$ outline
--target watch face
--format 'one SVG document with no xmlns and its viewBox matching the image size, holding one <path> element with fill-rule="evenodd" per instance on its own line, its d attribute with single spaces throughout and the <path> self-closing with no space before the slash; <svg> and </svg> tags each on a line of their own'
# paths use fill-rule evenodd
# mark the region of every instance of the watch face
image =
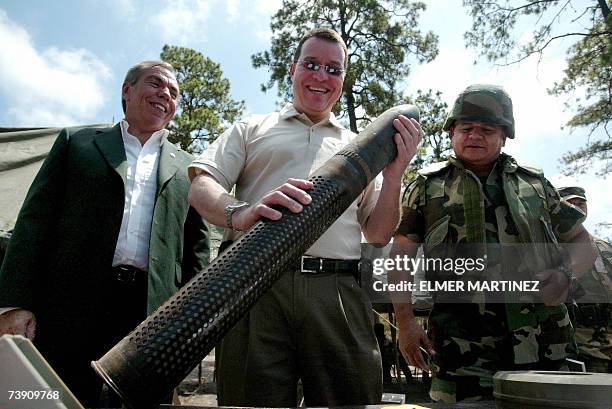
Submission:
<svg viewBox="0 0 612 409">
<path fill-rule="evenodd" d="M 232 216 L 234 212 L 245 207 L 249 206 L 249 203 L 241 201 L 230 204 L 225 207 L 226 221 L 227 226 L 231 229 L 234 229 L 234 226 L 232 224 Z"/>
<path fill-rule="evenodd" d="M 236 202 L 238 203 L 233 203 L 227 206 L 230 211 L 234 211 L 242 208 L 248 206 L 248 203 L 244 202 Z"/>
</svg>

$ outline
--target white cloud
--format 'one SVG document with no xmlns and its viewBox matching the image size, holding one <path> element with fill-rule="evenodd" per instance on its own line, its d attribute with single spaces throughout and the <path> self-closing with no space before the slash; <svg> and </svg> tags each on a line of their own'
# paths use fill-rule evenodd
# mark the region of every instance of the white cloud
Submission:
<svg viewBox="0 0 612 409">
<path fill-rule="evenodd" d="M 269 43 L 271 36 L 269 25 L 271 16 L 282 7 L 282 0 L 227 0 L 223 1 L 217 0 L 166 0 L 165 7 L 149 18 L 150 22 L 156 27 L 163 42 L 192 47 L 194 43 L 201 43 L 208 40 L 210 32 L 210 18 L 223 18 L 223 9 L 225 13 L 225 22 L 234 26 L 238 24 L 247 24 L 249 29 L 256 37 L 264 42 Z M 135 0 L 112 0 L 119 2 L 129 2 Z M 244 35 L 245 30 L 241 30 L 239 35 Z"/>
<path fill-rule="evenodd" d="M 272 40 L 273 35 L 272 31 L 268 28 L 269 29 L 264 29 L 255 31 L 255 36 L 260 40 L 268 44 L 271 43 L 271 38 Z"/>
<path fill-rule="evenodd" d="M 482 58 L 478 58 L 475 49 L 465 47 L 462 34 L 471 29 L 472 20 L 458 4 L 450 7 L 444 2 L 427 0 L 428 8 L 423 14 L 423 29 L 431 29 L 440 35 L 440 51 L 438 57 L 431 63 L 414 67 L 414 72 L 409 79 L 409 91 L 413 92 L 417 89 L 431 88 L 442 91 L 445 102 L 451 106 L 458 93 L 472 83 L 491 83 L 503 86 L 511 96 L 513 101 L 517 137 L 507 143 L 505 150 L 523 160 L 551 169 L 556 169 L 559 157 L 568 150 L 575 148 L 576 138 L 569 138 L 569 131 L 561 131 L 561 127 L 569 118 L 569 113 L 564 111 L 564 99 L 548 95 L 547 90 L 563 76 L 563 69 L 566 65 L 564 50 L 548 51 L 539 63 L 536 55 L 518 64 L 508 66 L 496 67 Z M 546 147 L 545 155 L 537 156 L 541 147 Z M 447 19 L 453 19 L 453 24 L 439 25 Z M 476 65 L 472 64 L 475 60 L 480 62 Z"/>
<path fill-rule="evenodd" d="M 116 13 L 120 17 L 125 18 L 130 20 L 138 16 L 139 9 L 143 5 L 138 5 L 136 0 L 101 0 L 100 2 L 104 4 Z"/>
<path fill-rule="evenodd" d="M 151 17 L 151 22 L 160 29 L 160 35 L 163 42 L 170 43 L 177 45 L 182 45 L 190 43 L 195 39 L 200 42 L 205 41 L 207 37 L 208 27 L 207 21 L 210 14 L 211 6 L 217 1 L 209 0 L 171 0 L 165 2 L 165 7 L 157 14 Z"/>
<path fill-rule="evenodd" d="M 0 76 L 4 80 L 0 82 L 0 93 L 9 107 L 8 114 L 16 122 L 9 125 L 24 126 L 61 126 L 81 124 L 91 121 L 103 106 L 107 97 L 101 84 L 111 76 L 110 71 L 103 62 L 86 49 L 64 50 L 52 47 L 40 52 L 36 50 L 28 33 L 20 26 L 10 20 L 4 11 L 0 9 Z"/>
<path fill-rule="evenodd" d="M 563 111 L 563 104 L 561 100 L 547 94 L 547 88 L 551 86 L 555 80 L 560 79 L 565 62 L 561 60 L 547 60 L 538 65 L 536 59 L 531 59 L 521 64 L 506 67 L 492 68 L 481 65 L 475 66 L 470 63 L 474 57 L 473 51 L 457 48 L 446 47 L 441 49 L 439 55 L 433 62 L 416 67 L 410 78 L 410 90 L 431 88 L 443 92 L 443 99 L 451 106 L 455 97 L 468 85 L 478 83 L 490 83 L 502 86 L 507 90 L 513 100 L 515 120 L 518 134 L 540 134 L 553 129 L 558 130 L 560 125 L 569 119 L 569 115 Z"/>
<path fill-rule="evenodd" d="M 272 15 L 278 11 L 282 6 L 282 0 L 255 0 L 255 9 L 260 13 L 268 15 Z"/>
<path fill-rule="evenodd" d="M 493 83 L 501 83 L 509 92 L 513 100 L 515 118 L 517 125 L 517 134 L 522 135 L 545 133 L 553 129 L 558 132 L 560 126 L 569 120 L 570 116 L 564 109 L 562 99 L 549 95 L 546 90 L 551 87 L 555 81 L 562 78 L 562 70 L 566 64 L 563 59 L 550 59 L 544 60 L 538 64 L 537 59 L 533 57 L 519 65 L 500 68 L 490 74 L 487 80 Z"/>
<path fill-rule="evenodd" d="M 239 15 L 239 0 L 226 0 L 226 7 L 228 18 L 231 21 L 235 21 Z"/>
<path fill-rule="evenodd" d="M 248 24 L 251 30 L 255 32 L 256 37 L 269 42 L 270 32 L 262 27 L 268 27 L 270 17 L 282 7 L 282 0 L 257 0 L 253 1 L 237 0 L 226 0 L 222 2 L 218 0 L 169 0 L 164 3 L 165 7 L 150 18 L 151 23 L 158 29 L 162 42 L 188 46 L 194 43 L 202 43 L 208 39 L 210 20 L 215 12 L 218 17 L 217 9 L 225 9 L 226 22 L 233 24 Z M 121 3 L 125 2 L 129 4 L 132 0 L 113 0 Z"/>
<path fill-rule="evenodd" d="M 521 162 L 535 165 L 544 168 L 545 173 L 554 186 L 580 185 L 586 189 L 589 200 L 589 216 L 585 224 L 589 231 L 594 232 L 598 223 L 612 220 L 612 197 L 609 193 L 610 180 L 599 177 L 591 173 L 572 178 L 565 177 L 559 173 L 561 155 L 569 151 L 575 150 L 586 142 L 586 130 L 578 129 L 570 133 L 569 129 L 560 129 L 571 118 L 571 112 L 567 112 L 564 106 L 565 98 L 552 96 L 547 93 L 547 89 L 562 78 L 563 70 L 566 66 L 565 57 L 562 52 L 549 53 L 538 63 L 538 57 L 533 57 L 519 64 L 503 67 L 492 67 L 490 63 L 483 62 L 477 65 L 471 64 L 475 59 L 475 52 L 470 49 L 465 49 L 461 37 L 455 34 L 446 36 L 447 41 L 441 43 L 440 52 L 437 58 L 429 64 L 414 66 L 413 72 L 408 79 L 408 93 L 414 93 L 418 89 L 431 89 L 443 91 L 443 100 L 451 106 L 459 92 L 469 85 L 476 83 L 491 83 L 503 86 L 512 97 L 516 127 L 516 138 L 507 142 L 504 151 L 514 156 Z M 602 234 L 612 235 L 611 231 L 600 230 Z"/>
<path fill-rule="evenodd" d="M 255 0 L 252 8 L 254 12 L 249 14 L 245 17 L 244 21 L 248 21 L 255 36 L 262 43 L 269 45 L 273 36 L 273 34 L 270 28 L 270 23 L 273 15 L 277 13 L 279 9 L 283 8 L 282 0 Z"/>
<path fill-rule="evenodd" d="M 472 75 L 469 62 L 471 57 L 462 49 L 452 47 L 448 47 L 440 50 L 439 54 L 435 60 L 427 64 L 414 66 L 412 73 L 409 78 L 408 91 L 413 94 L 417 89 L 431 89 L 441 91 L 443 100 L 450 106 L 456 96 L 466 85 L 470 84 Z"/>
<path fill-rule="evenodd" d="M 430 89 L 442 91 L 442 99 L 451 107 L 457 95 L 470 84 L 481 83 L 497 84 L 505 88 L 512 98 L 516 128 L 516 138 L 507 142 L 504 151 L 527 163 L 532 163 L 542 167 L 549 173 L 557 170 L 558 160 L 564 153 L 577 147 L 579 138 L 569 135 L 569 131 L 559 129 L 570 119 L 570 113 L 564 111 L 563 99 L 549 95 L 546 90 L 562 76 L 565 63 L 564 59 L 550 58 L 540 62 L 534 57 L 519 64 L 503 67 L 493 67 L 489 64 L 472 65 L 476 55 L 473 50 L 464 48 L 460 41 L 441 47 L 438 57 L 430 63 L 415 67 L 410 77 L 407 91 L 412 94 L 418 89 Z"/>
</svg>

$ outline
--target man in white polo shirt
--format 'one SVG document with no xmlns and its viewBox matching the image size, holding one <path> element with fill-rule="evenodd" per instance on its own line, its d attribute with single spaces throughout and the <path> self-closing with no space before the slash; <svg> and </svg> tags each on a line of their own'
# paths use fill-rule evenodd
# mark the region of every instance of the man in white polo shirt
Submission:
<svg viewBox="0 0 612 409">
<path fill-rule="evenodd" d="M 402 176 L 423 133 L 417 121 L 401 116 L 395 121 L 398 156 L 383 172 L 382 186 L 372 183 L 349 208 L 307 252 L 300 267 L 287 271 L 225 338 L 216 352 L 218 381 L 218 404 L 235 406 L 296 406 L 296 384 L 301 378 L 306 406 L 325 406 L 373 404 L 380 402 L 382 390 L 382 376 L 379 350 L 374 336 L 370 302 L 355 280 L 360 253 L 361 233 L 372 243 L 387 244 L 399 220 L 399 198 Z M 281 205 L 297 213 L 312 200 L 307 192 L 312 186 L 306 177 L 356 136 L 335 119 L 330 110 L 341 95 L 347 59 L 347 49 L 341 37 L 331 29 L 315 29 L 306 33 L 298 45 L 290 71 L 293 87 L 293 103 L 288 104 L 279 112 L 254 117 L 236 124 L 211 145 L 189 168 L 192 184 L 189 195 L 189 202 L 210 222 L 227 228 L 225 238 L 232 240 L 247 230 L 261 217 L 276 220 L 282 215 L 270 206 Z M 228 194 L 235 186 L 235 196 Z"/>
</svg>

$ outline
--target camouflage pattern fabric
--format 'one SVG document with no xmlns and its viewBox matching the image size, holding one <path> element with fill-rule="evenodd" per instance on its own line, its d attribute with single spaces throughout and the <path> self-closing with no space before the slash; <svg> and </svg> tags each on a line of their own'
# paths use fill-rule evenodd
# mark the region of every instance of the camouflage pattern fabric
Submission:
<svg viewBox="0 0 612 409">
<path fill-rule="evenodd" d="M 463 166 L 459 160 L 452 156 L 446 161 L 420 171 L 418 177 L 408 188 L 403 198 L 402 217 L 398 232 L 419 243 L 424 243 L 428 257 L 452 257 L 452 245 L 460 243 L 481 244 L 488 256 L 487 277 L 498 274 L 518 274 L 521 270 L 538 271 L 555 264 L 558 255 L 552 254 L 550 244 L 565 241 L 584 218 L 584 214 L 572 206 L 561 200 L 557 192 L 539 170 L 518 165 L 510 155 L 501 154 L 489 176 L 481 180 Z M 558 369 L 564 364 L 564 359 L 574 347 L 572 327 L 565 306 L 547 307 L 541 304 L 493 304 L 485 301 L 457 304 L 434 303 L 429 319 L 429 333 L 436 351 L 432 364 L 433 374 L 430 395 L 435 401 L 453 402 L 463 400 L 476 400 L 492 396 L 492 375 L 499 370 L 526 369 Z M 490 253 L 486 245 L 495 243 L 533 243 L 528 246 L 535 254 L 510 256 Z"/>
<path fill-rule="evenodd" d="M 594 239 L 598 252 L 598 256 L 591 270 L 578 279 L 583 294 L 575 299 L 575 302 L 568 304 L 571 319 L 576 328 L 576 339 L 579 349 L 579 359 L 585 362 L 587 370 L 591 372 L 609 372 L 612 368 L 612 334 L 609 330 L 612 311 L 612 246 L 606 241 L 599 239 Z M 585 190 L 579 186 L 569 186 L 557 189 L 560 195 L 566 202 L 576 198 L 587 202 Z"/>
<path fill-rule="evenodd" d="M 602 282 L 606 281 L 604 285 L 608 292 L 608 303 L 612 303 L 612 244 L 604 240 L 595 238 L 594 242 L 599 252 L 599 261 L 596 261 L 594 268 L 599 272 L 602 277 Z"/>
<path fill-rule="evenodd" d="M 580 278 L 579 282 L 585 292 L 584 296 L 577 300 L 579 304 L 582 299 L 589 303 L 608 304 L 612 303 L 612 245 L 604 240 L 594 238 L 594 242 L 598 251 L 598 256 L 591 270 Z"/>
<path fill-rule="evenodd" d="M 510 97 L 503 88 L 496 85 L 486 84 L 476 84 L 468 87 L 457 97 L 451 110 L 445 121 L 443 128 L 444 131 L 449 131 L 456 120 L 491 123 L 501 125 L 505 128 L 507 138 L 513 139 L 515 135 L 514 130 L 514 123 L 512 102 Z"/>
<path fill-rule="evenodd" d="M 610 319 L 612 311 L 612 244 L 600 239 L 594 239 L 598 252 L 598 257 L 592 269 L 578 280 L 586 294 L 578 300 L 578 304 L 570 305 L 572 312 L 572 320 L 578 329 L 576 338 L 579 350 L 580 359 L 584 361 L 589 372 L 608 372 L 612 366 L 612 331 L 610 331 Z"/>
</svg>

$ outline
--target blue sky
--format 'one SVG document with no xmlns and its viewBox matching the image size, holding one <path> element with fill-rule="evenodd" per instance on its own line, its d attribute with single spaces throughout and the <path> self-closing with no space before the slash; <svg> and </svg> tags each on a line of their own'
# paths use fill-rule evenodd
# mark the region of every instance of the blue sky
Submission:
<svg viewBox="0 0 612 409">
<path fill-rule="evenodd" d="M 265 70 L 253 70 L 250 64 L 250 55 L 265 49 L 269 42 L 269 4 L 274 2 L 249 2 L 249 17 L 238 16 L 238 10 L 231 5 L 239 2 L 211 1 L 145 1 L 113 0 L 57 1 L 2 1 L 0 3 L 0 28 L 3 52 L 2 71 L 12 70 L 8 76 L 16 80 L 4 84 L 0 90 L 0 125 L 58 125 L 107 122 L 121 118 L 120 91 L 124 75 L 131 64 L 144 59 L 158 59 L 164 44 L 180 45 L 196 49 L 221 64 L 225 75 L 231 80 L 233 96 L 237 99 L 248 100 L 249 110 L 264 112 L 275 108 L 276 95 L 265 95 L 259 91 L 259 84 L 267 79 Z M 35 81 L 28 77 L 28 73 L 41 77 Z M 17 48 L 6 55 L 7 48 Z M 20 95 L 14 95 L 16 84 Z M 24 55 L 28 61 L 19 61 Z"/>
<path fill-rule="evenodd" d="M 130 65 L 144 59 L 157 59 L 165 43 L 193 48 L 221 64 L 224 74 L 231 82 L 233 98 L 246 101 L 247 113 L 263 113 L 276 109 L 276 92 L 262 93 L 259 86 L 269 78 L 266 69 L 252 69 L 250 58 L 252 54 L 267 49 L 270 43 L 269 17 L 281 6 L 282 1 L 212 0 L 108 0 L 58 1 L 28 0 L 16 1 L 0 0 L 0 126 L 59 126 L 115 122 L 122 118 L 120 91 L 123 78 Z M 471 22 L 459 0 L 426 1 L 429 5 L 421 19 L 421 29 L 434 31 L 440 38 L 440 55 L 431 63 L 415 67 L 403 86 L 408 93 L 430 88 L 441 90 L 444 100 L 450 105 L 457 93 L 471 83 L 484 82 L 496 83 L 505 87 L 514 100 L 517 138 L 508 142 L 505 150 L 523 161 L 542 167 L 550 180 L 557 186 L 577 184 L 578 179 L 561 176 L 558 160 L 562 154 L 583 145 L 586 138 L 586 130 L 569 131 L 560 127 L 571 117 L 563 108 L 564 99 L 549 96 L 545 90 L 561 78 L 566 50 L 572 41 L 561 42 L 548 49 L 540 61 L 534 57 L 511 67 L 495 67 L 483 60 L 474 66 L 475 53 L 464 46 L 463 37 Z M 586 226 L 593 231 L 597 222 L 612 221 L 612 179 L 604 179 L 588 174 L 579 178 L 587 190 L 590 211 Z M 529 24 L 522 27 L 525 37 L 529 32 Z M 605 234 L 612 237 L 612 232 L 601 230 Z"/>
</svg>

